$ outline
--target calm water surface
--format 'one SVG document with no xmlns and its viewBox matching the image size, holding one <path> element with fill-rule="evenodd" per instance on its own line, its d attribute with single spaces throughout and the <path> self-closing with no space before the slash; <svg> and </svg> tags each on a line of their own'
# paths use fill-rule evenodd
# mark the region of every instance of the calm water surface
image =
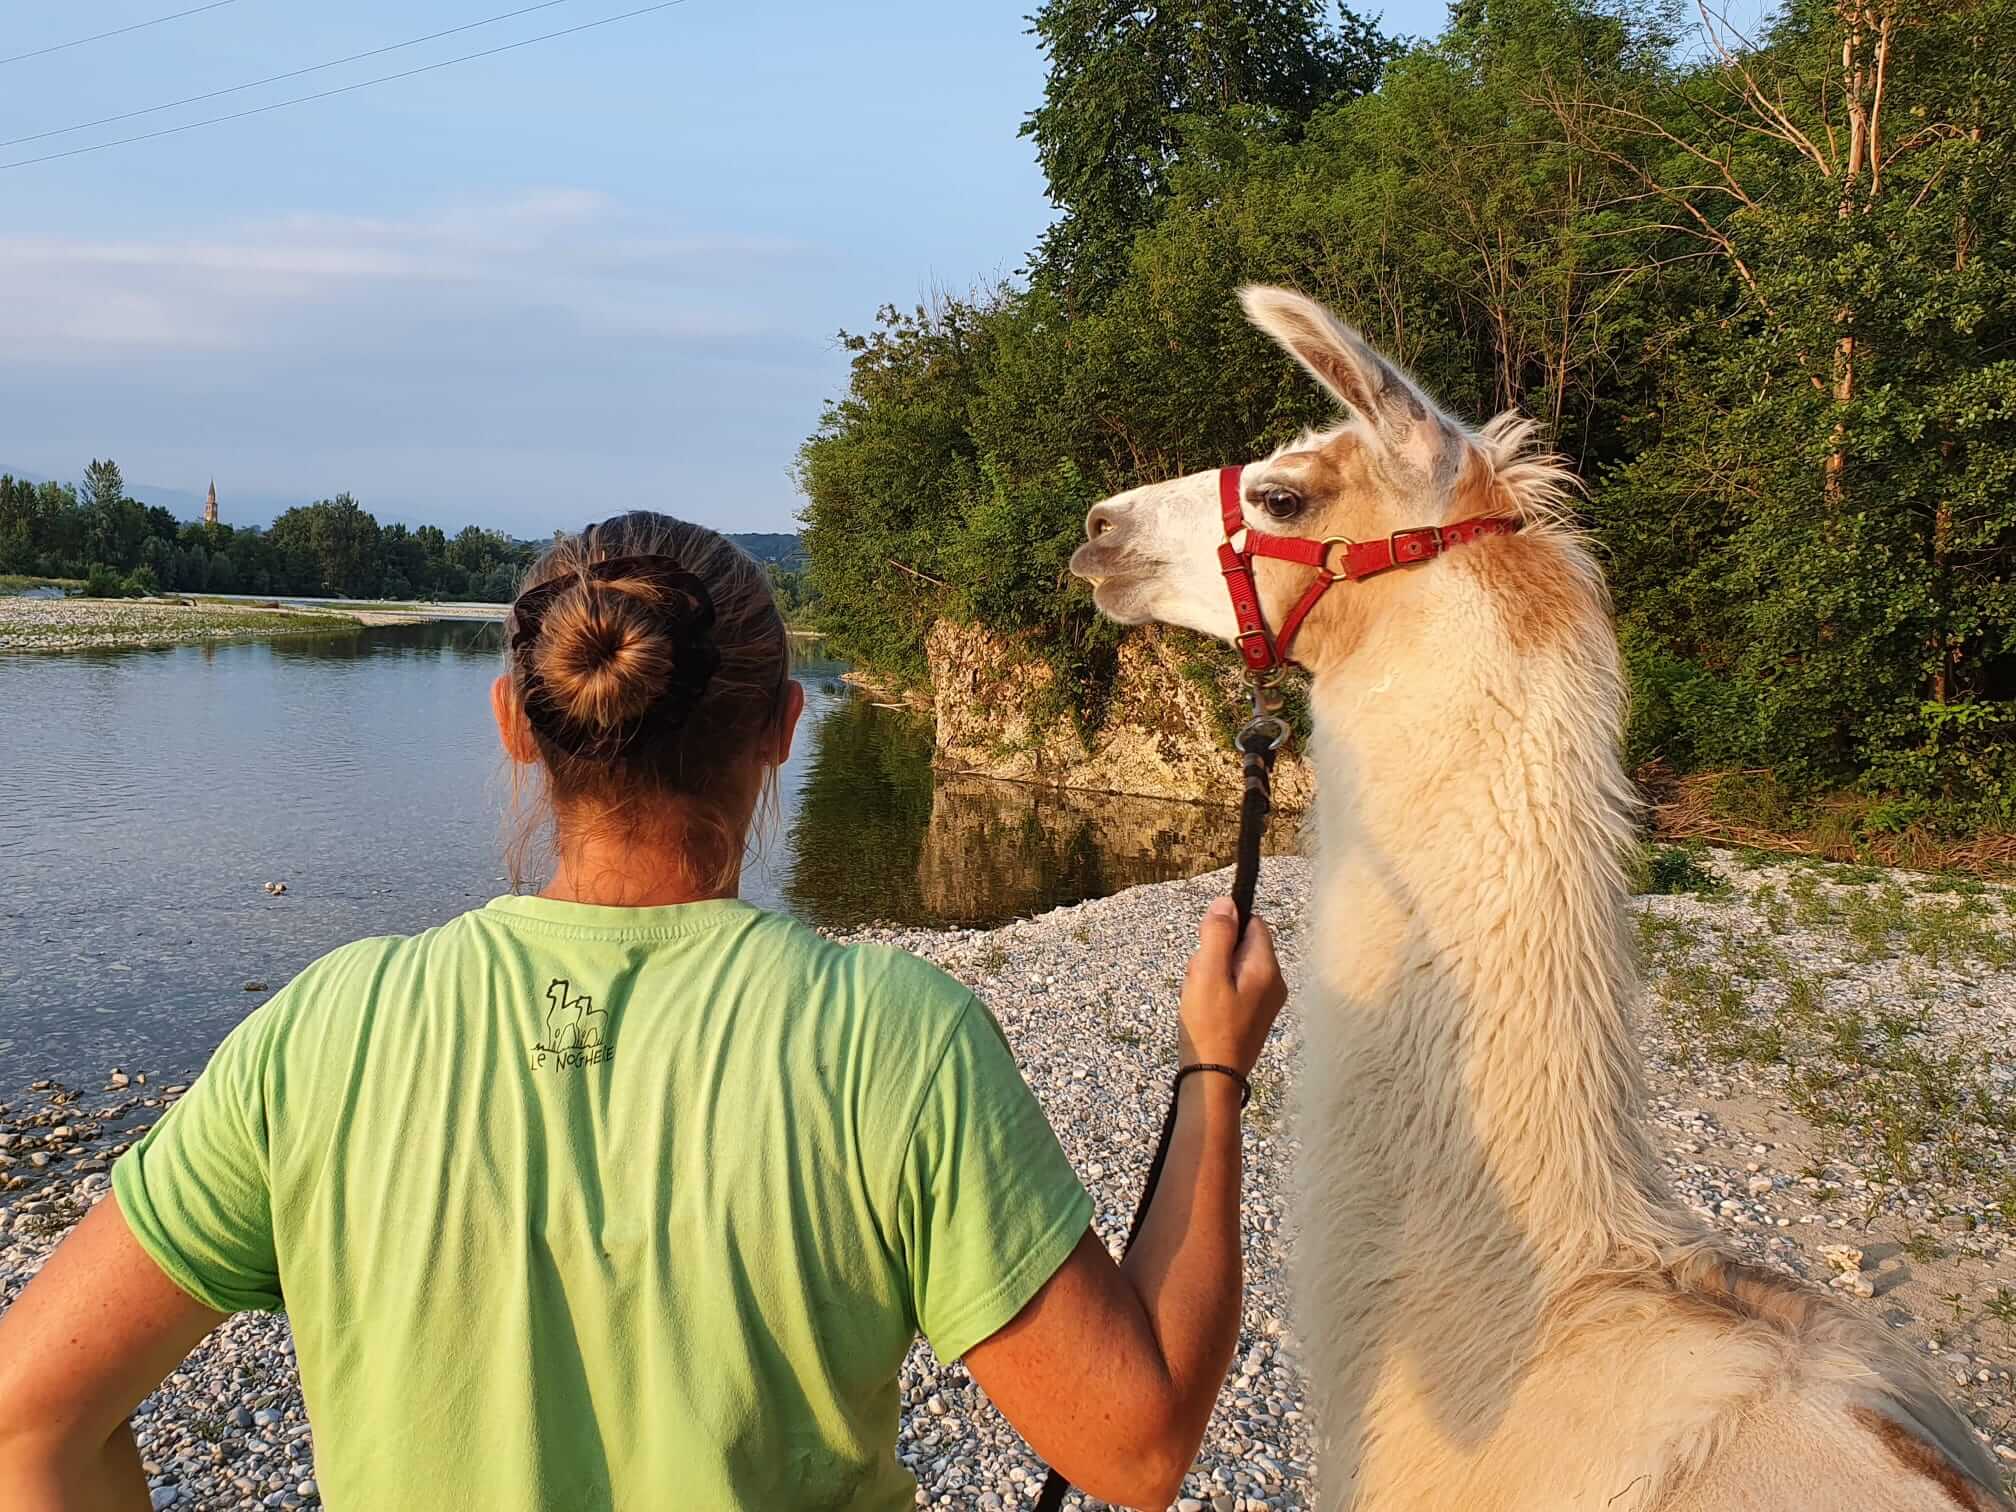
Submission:
<svg viewBox="0 0 2016 1512">
<path fill-rule="evenodd" d="M 312 959 L 353 938 L 429 928 L 508 889 L 501 858 L 505 785 L 486 696 L 500 656 L 497 626 L 460 623 L 370 629 L 353 638 L 0 657 L 0 994 L 0 1098 L 38 1075 L 89 1082 L 115 1065 L 179 1076 L 195 1070 L 242 1015 Z M 929 725 L 910 714 L 881 709 L 839 680 L 840 664 L 810 660 L 798 669 L 809 698 L 797 752 L 783 776 L 781 821 L 745 876 L 744 896 L 819 924 L 983 925 L 1223 864 L 1232 841 L 1230 815 L 1182 805 L 1051 792 L 979 779 L 933 779 Z"/>
</svg>

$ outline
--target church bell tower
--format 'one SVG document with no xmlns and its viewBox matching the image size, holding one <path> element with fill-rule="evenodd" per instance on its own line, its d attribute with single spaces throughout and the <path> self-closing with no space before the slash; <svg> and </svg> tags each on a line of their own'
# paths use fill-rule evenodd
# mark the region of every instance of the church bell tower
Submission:
<svg viewBox="0 0 2016 1512">
<path fill-rule="evenodd" d="M 203 520 L 206 525 L 215 525 L 219 523 L 219 509 L 214 477 L 210 484 L 204 509 Z"/>
</svg>

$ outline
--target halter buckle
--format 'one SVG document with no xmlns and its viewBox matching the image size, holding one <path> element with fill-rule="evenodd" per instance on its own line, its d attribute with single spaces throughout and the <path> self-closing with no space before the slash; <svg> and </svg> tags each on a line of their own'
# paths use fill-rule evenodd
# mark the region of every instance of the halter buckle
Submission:
<svg viewBox="0 0 2016 1512">
<path fill-rule="evenodd" d="M 1396 566 L 1429 560 L 1440 555 L 1445 545 L 1442 528 L 1437 525 L 1394 531 L 1388 541 L 1390 559 Z M 1403 552 L 1403 538 L 1410 538 Z"/>
</svg>

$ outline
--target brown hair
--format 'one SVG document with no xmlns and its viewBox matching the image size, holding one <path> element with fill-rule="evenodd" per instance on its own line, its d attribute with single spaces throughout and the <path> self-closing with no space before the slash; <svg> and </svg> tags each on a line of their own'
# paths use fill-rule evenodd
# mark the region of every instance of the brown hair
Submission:
<svg viewBox="0 0 2016 1512">
<path fill-rule="evenodd" d="M 519 825 L 508 852 L 513 886 L 521 885 L 530 852 L 550 819 L 558 845 L 590 824 L 634 840 L 646 836 L 682 856 L 691 882 L 707 890 L 725 886 L 739 869 L 746 828 L 760 797 L 774 795 L 774 771 L 761 751 L 776 736 L 788 702 L 789 644 L 766 574 L 748 554 L 710 529 L 651 512 L 633 511 L 556 540 L 528 572 L 506 622 L 510 686 L 537 745 L 545 792 Z"/>
</svg>

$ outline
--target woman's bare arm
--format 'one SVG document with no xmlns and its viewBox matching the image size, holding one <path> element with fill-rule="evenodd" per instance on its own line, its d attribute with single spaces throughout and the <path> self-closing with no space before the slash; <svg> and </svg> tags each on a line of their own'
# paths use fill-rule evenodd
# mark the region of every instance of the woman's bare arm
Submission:
<svg viewBox="0 0 2016 1512">
<path fill-rule="evenodd" d="M 0 1506 L 12 1512 L 103 1512 L 148 1508 L 150 1498 L 127 1420 L 134 1408 L 223 1317 L 179 1290 L 137 1243 L 112 1197 L 94 1207 L 0 1320 Z"/>
<path fill-rule="evenodd" d="M 1036 1451 L 1083 1489 L 1104 1499 L 1138 1507 L 1167 1507 L 1192 1463 L 1237 1343 L 1242 1283 L 1239 1218 L 1241 1176 L 1240 1087 L 1228 1077 L 1203 1073 L 1183 1080 L 1175 1131 L 1158 1191 L 1131 1252 L 1118 1266 L 1092 1232 L 1014 1320 L 964 1357 L 970 1372 Z M 1257 919 L 1235 952 L 1236 926 L 1227 905 L 1207 917 L 1184 990 L 1180 1062 L 1229 1064 L 1250 1073 L 1286 995 L 1267 930 Z"/>
</svg>

